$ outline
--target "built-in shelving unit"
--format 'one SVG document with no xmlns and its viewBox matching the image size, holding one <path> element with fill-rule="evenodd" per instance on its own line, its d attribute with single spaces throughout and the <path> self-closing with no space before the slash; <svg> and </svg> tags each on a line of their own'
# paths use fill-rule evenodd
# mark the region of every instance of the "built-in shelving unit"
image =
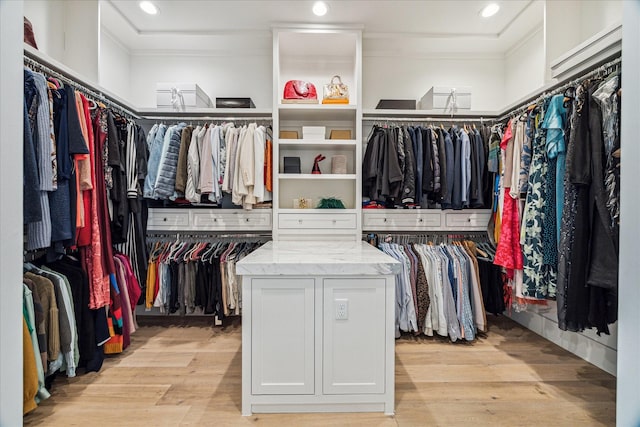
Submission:
<svg viewBox="0 0 640 427">
<path fill-rule="evenodd" d="M 362 227 L 361 207 L 362 118 L 361 97 L 361 64 L 362 38 L 360 29 L 304 27 L 300 28 L 273 28 L 274 99 L 273 103 L 274 129 L 274 240 L 303 238 L 360 240 Z M 291 104 L 282 102 L 284 86 L 288 80 L 304 80 L 315 85 L 319 98 L 317 104 Z M 323 84 L 328 83 L 334 75 L 338 75 L 349 88 L 349 103 L 338 105 L 322 105 Z M 294 209 L 294 200 L 300 198 L 311 199 L 315 208 L 322 198 L 339 198 L 347 209 Z M 326 130 L 325 138 L 312 139 L 304 138 L 304 126 L 323 126 Z M 284 173 L 284 157 L 299 157 L 301 166 L 300 173 Z M 343 156 L 346 160 L 346 173 L 332 174 L 332 160 L 333 156 Z M 341 140 L 330 139 L 332 130 L 348 130 L 352 139 Z M 311 174 L 315 158 L 320 154 L 327 158 L 320 163 L 321 174 Z M 280 131 L 296 131 L 300 139 L 279 139 Z"/>
</svg>

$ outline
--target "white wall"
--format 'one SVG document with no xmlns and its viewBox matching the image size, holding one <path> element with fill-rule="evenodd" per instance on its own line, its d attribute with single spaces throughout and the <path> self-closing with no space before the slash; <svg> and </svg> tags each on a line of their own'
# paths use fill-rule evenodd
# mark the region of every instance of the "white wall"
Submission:
<svg viewBox="0 0 640 427">
<path fill-rule="evenodd" d="M 0 26 L 2 33 L 0 40 L 0 118 L 0 198 L 0 233 L 2 240 L 0 247 L 0 270 L 2 274 L 0 281 L 0 426 L 22 426 L 22 385 L 23 375 L 22 338 L 22 226 L 23 207 L 22 180 L 23 137 L 22 133 L 23 77 L 22 65 L 23 15 L 23 1 L 2 1 L 0 3 Z"/>
<path fill-rule="evenodd" d="M 64 54 L 64 33 L 63 28 L 65 20 L 65 1 L 36 0 L 28 0 L 24 2 L 24 15 L 31 21 L 33 28 L 37 45 L 39 50 L 57 60 L 62 62 Z"/>
<path fill-rule="evenodd" d="M 640 395 L 638 391 L 640 383 L 640 309 L 640 286 L 638 286 L 638 253 L 640 253 L 640 225 L 637 219 L 640 208 L 640 201 L 637 196 L 638 171 L 637 166 L 640 161 L 640 145 L 636 144 L 637 134 L 637 122 L 640 115 L 640 82 L 638 78 L 640 74 L 640 1 L 626 1 L 624 6 L 622 76 L 621 139 L 624 155 L 621 160 L 621 216 L 620 239 L 619 312 L 619 339 L 617 389 L 617 426 L 640 426 Z"/>
<path fill-rule="evenodd" d="M 476 56 L 466 54 L 457 56 L 441 56 L 423 57 L 399 56 L 395 57 L 383 56 L 363 56 L 363 109 L 375 108 L 380 99 L 419 99 L 433 86 L 470 86 L 472 91 L 472 110 L 481 111 L 493 111 L 500 110 L 505 106 L 504 91 L 504 70 L 502 58 L 488 55 Z"/>
<path fill-rule="evenodd" d="M 131 57 L 126 47 L 119 42 L 113 35 L 103 29 L 100 35 L 100 53 L 99 62 L 100 66 L 99 79 L 99 84 L 110 91 L 124 99 L 130 99 L 131 95 Z"/>
<path fill-rule="evenodd" d="M 515 45 L 505 54 L 504 65 L 505 86 L 504 91 L 505 94 L 503 107 L 511 104 L 540 88 L 544 83 L 544 68 L 545 64 L 544 45 L 544 31 L 541 26 L 539 29 Z"/>
<path fill-rule="evenodd" d="M 24 5 L 24 14 L 32 23 L 36 40 L 39 50 L 71 68 L 92 81 L 97 82 L 98 78 L 99 14 L 99 0 L 25 0 Z"/>
<path fill-rule="evenodd" d="M 165 55 L 149 54 L 134 54 L 131 58 L 131 87 L 130 96 L 125 97 L 137 107 L 146 108 L 156 108 L 156 82 L 186 82 L 197 83 L 209 96 L 215 104 L 215 97 L 251 97 L 257 108 L 272 108 L 272 57 L 270 52 L 263 55 L 244 56 L 231 53 L 227 56 L 192 55 L 169 54 Z"/>
<path fill-rule="evenodd" d="M 622 21 L 622 10 L 623 4 L 622 0 L 592 0 L 588 1 L 581 1 L 580 29 L 581 43 L 601 31 L 613 25 Z"/>
</svg>

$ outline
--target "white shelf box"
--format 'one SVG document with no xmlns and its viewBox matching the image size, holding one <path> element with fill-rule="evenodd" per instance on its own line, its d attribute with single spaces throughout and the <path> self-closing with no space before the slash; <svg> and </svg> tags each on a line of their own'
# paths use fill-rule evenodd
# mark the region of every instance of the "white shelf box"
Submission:
<svg viewBox="0 0 640 427">
<path fill-rule="evenodd" d="M 213 105 L 208 95 L 195 83 L 181 83 L 159 82 L 156 86 L 156 102 L 158 110 L 167 111 L 184 111 L 197 108 L 212 108 Z M 175 104 L 171 101 L 175 98 Z"/>
</svg>

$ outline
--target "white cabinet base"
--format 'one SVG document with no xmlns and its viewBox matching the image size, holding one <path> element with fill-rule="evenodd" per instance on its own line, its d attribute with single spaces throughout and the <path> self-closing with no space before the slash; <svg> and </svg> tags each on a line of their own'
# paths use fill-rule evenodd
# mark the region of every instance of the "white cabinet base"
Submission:
<svg viewBox="0 0 640 427">
<path fill-rule="evenodd" d="M 383 412 L 387 415 L 394 415 L 395 384 L 394 322 L 395 310 L 395 275 L 313 275 L 309 276 L 289 275 L 244 275 L 242 282 L 243 301 L 242 354 L 242 415 L 247 416 L 255 413 L 352 412 Z"/>
</svg>

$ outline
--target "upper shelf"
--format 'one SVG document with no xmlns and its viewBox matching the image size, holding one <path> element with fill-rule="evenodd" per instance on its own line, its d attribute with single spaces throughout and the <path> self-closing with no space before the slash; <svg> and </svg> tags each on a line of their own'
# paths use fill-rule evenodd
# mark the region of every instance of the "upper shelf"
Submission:
<svg viewBox="0 0 640 427">
<path fill-rule="evenodd" d="M 441 110 L 411 110 L 389 109 L 363 109 L 363 119 L 365 120 L 369 117 L 400 118 L 437 118 L 454 120 L 458 117 L 461 121 L 465 118 L 491 118 L 499 115 L 499 111 L 482 111 L 460 110 L 454 114 L 446 113 Z"/>
<path fill-rule="evenodd" d="M 281 146 L 289 146 L 296 149 L 302 149 L 306 148 L 311 149 L 344 148 L 346 146 L 355 146 L 358 142 L 355 140 L 348 140 L 326 139 L 278 139 L 278 144 Z"/>
<path fill-rule="evenodd" d="M 139 110 L 139 114 L 145 118 L 164 117 L 172 117 L 176 118 L 187 117 L 196 117 L 204 119 L 209 118 L 224 118 L 245 117 L 249 118 L 256 117 L 272 117 L 272 109 L 242 108 L 190 108 L 186 111 L 175 111 L 168 109 L 149 108 Z"/>
<path fill-rule="evenodd" d="M 357 106 L 349 104 L 345 105 L 302 104 L 280 104 L 278 107 L 279 110 L 280 120 L 307 120 L 330 121 L 336 121 L 355 120 L 357 108 Z"/>
</svg>

